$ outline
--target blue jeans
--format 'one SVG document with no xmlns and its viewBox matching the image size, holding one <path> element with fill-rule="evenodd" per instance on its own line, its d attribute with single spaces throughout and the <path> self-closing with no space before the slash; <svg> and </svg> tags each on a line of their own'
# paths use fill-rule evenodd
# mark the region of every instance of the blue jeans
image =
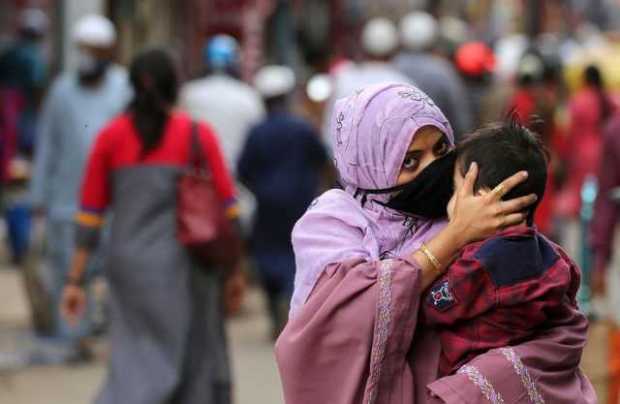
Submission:
<svg viewBox="0 0 620 404">
<path fill-rule="evenodd" d="M 24 202 L 19 203 L 11 203 L 6 207 L 5 214 L 8 232 L 9 244 L 11 251 L 12 257 L 17 263 L 26 254 L 30 241 L 31 219 L 32 218 L 30 208 L 28 204 Z"/>
</svg>

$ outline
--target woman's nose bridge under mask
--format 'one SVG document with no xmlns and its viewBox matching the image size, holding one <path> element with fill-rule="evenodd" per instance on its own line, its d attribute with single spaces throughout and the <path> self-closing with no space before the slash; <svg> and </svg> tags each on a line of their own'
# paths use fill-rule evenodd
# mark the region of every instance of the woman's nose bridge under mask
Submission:
<svg viewBox="0 0 620 404">
<path fill-rule="evenodd" d="M 453 173 L 456 160 L 456 152 L 452 151 L 447 154 L 435 160 L 422 170 L 416 178 L 407 183 L 393 187 L 373 190 L 363 189 L 357 189 L 356 196 L 362 193 L 362 205 L 366 202 L 367 194 L 395 194 L 386 202 L 374 201 L 399 212 L 431 219 L 447 217 L 446 209 L 454 191 L 453 182 Z"/>
</svg>

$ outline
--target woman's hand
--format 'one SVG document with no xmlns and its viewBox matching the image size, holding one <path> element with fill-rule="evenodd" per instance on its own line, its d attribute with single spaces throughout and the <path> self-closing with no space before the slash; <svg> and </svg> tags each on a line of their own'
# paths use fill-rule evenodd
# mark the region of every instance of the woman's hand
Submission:
<svg viewBox="0 0 620 404">
<path fill-rule="evenodd" d="M 247 283 L 245 275 L 242 270 L 237 270 L 224 282 L 224 308 L 226 316 L 230 317 L 236 315 L 241 309 L 247 287 Z"/>
<path fill-rule="evenodd" d="M 86 295 L 84 289 L 78 285 L 69 284 L 64 288 L 63 293 L 61 307 L 61 313 L 63 317 L 71 326 L 75 326 L 77 324 L 84 314 L 86 306 Z"/>
<path fill-rule="evenodd" d="M 465 177 L 461 187 L 455 191 L 455 202 L 452 217 L 448 226 L 454 234 L 458 235 L 457 239 L 461 247 L 469 243 L 486 238 L 507 227 L 524 222 L 528 215 L 522 211 L 536 202 L 537 198 L 534 194 L 505 201 L 500 199 L 515 187 L 527 179 L 527 172 L 520 172 L 506 179 L 492 191 L 478 195 L 474 191 L 474 185 L 478 175 L 478 164 L 473 163 Z"/>
</svg>

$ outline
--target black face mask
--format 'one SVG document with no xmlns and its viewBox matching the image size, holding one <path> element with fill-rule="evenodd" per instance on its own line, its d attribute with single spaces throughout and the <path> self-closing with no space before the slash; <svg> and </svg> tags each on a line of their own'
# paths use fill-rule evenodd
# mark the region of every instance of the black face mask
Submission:
<svg viewBox="0 0 620 404">
<path fill-rule="evenodd" d="M 107 70 L 110 64 L 109 60 L 98 59 L 100 60 L 94 60 L 90 66 L 86 67 L 80 67 L 79 73 L 79 77 L 81 81 L 90 82 L 97 81 L 103 77 Z"/>
<path fill-rule="evenodd" d="M 386 203 L 380 203 L 384 206 L 405 213 L 430 219 L 447 218 L 447 206 L 453 194 L 453 175 L 456 159 L 456 152 L 449 152 L 448 154 L 434 161 L 425 168 L 415 179 L 408 183 L 387 189 L 375 190 L 362 190 L 368 194 L 384 194 L 398 192 Z"/>
</svg>

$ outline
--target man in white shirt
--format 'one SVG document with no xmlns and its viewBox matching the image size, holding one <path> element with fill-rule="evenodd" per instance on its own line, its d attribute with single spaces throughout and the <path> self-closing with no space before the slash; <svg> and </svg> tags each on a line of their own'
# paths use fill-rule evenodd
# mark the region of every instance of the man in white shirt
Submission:
<svg viewBox="0 0 620 404">
<path fill-rule="evenodd" d="M 131 90 L 126 69 L 113 63 L 114 48 L 116 44 L 116 30 L 111 21 L 100 15 L 87 15 L 76 22 L 72 35 L 78 51 L 78 70 L 64 71 L 53 82 L 44 101 L 39 123 L 35 148 L 34 169 L 30 186 L 31 203 L 35 211 L 45 215 L 47 234 L 47 260 L 52 281 L 52 299 L 57 318 L 56 335 L 74 347 L 78 338 L 89 336 L 91 326 L 88 315 L 76 328 L 68 324 L 60 315 L 59 305 L 74 249 L 75 227 L 74 217 L 78 209 L 77 197 L 88 155 L 98 133 L 110 120 L 125 109 L 131 97 Z"/>
<path fill-rule="evenodd" d="M 367 86 L 386 82 L 407 83 L 412 84 L 411 79 L 399 71 L 391 61 L 399 46 L 398 32 L 395 24 L 385 18 L 375 18 L 368 21 L 364 26 L 360 40 L 366 57 L 364 61 L 344 67 L 333 77 L 333 91 L 325 111 L 323 130 L 323 139 L 328 138 L 327 131 L 333 106 L 338 99 L 346 97 Z"/>
<path fill-rule="evenodd" d="M 239 154 L 250 129 L 264 117 L 265 111 L 261 97 L 252 87 L 235 77 L 235 73 L 238 68 L 239 46 L 235 39 L 227 35 L 217 35 L 208 42 L 204 51 L 205 62 L 209 73 L 205 77 L 191 81 L 182 88 L 180 99 L 181 107 L 189 113 L 196 120 L 205 121 L 214 128 L 219 140 L 229 167 L 233 169 L 236 165 Z"/>
</svg>

